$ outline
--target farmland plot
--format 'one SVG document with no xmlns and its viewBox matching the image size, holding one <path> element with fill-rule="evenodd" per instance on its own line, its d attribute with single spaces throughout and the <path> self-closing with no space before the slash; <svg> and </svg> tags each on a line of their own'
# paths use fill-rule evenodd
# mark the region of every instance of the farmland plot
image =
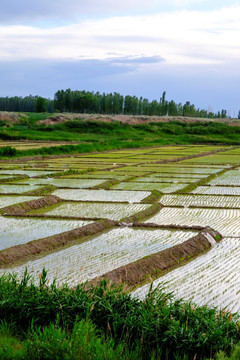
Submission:
<svg viewBox="0 0 240 360">
<path fill-rule="evenodd" d="M 0 194 L 23 194 L 21 193 L 32 191 L 37 189 L 38 187 L 39 186 L 31 185 L 22 185 L 4 184 L 0 184 Z"/>
<path fill-rule="evenodd" d="M 172 178 L 173 181 L 175 177 L 176 178 L 180 178 L 185 179 L 183 178 L 192 179 L 196 179 L 196 181 L 204 178 L 208 176 L 208 174 L 187 174 L 171 173 L 172 174 L 166 173 L 152 173 L 151 176 L 157 179 L 166 177 L 167 176 L 168 178 Z"/>
<path fill-rule="evenodd" d="M 42 238 L 56 234 L 89 224 L 89 221 L 63 220 L 36 219 L 18 218 L 5 218 L 0 215 L 0 250 L 8 248 L 12 246 L 26 243 L 30 241 Z"/>
<path fill-rule="evenodd" d="M 224 236 L 240 236 L 240 224 L 239 220 L 240 214 L 240 210 L 230 209 L 211 209 L 171 208 L 166 207 L 161 210 L 158 214 L 150 218 L 147 222 L 151 222 L 162 225 L 168 225 L 172 224 L 177 225 L 186 225 L 191 226 L 195 225 L 204 227 L 209 226 L 218 231 Z"/>
<path fill-rule="evenodd" d="M 182 206 L 187 207 L 191 206 L 198 207 L 206 207 L 219 208 L 217 207 L 226 208 L 240 208 L 240 197 L 236 196 L 232 196 L 204 195 L 182 195 L 178 194 L 180 195 L 164 195 L 161 199 L 161 204 L 165 205 L 166 206 Z"/>
<path fill-rule="evenodd" d="M 182 189 L 187 185 L 185 184 L 176 184 L 175 185 L 174 180 L 172 184 L 166 183 L 158 183 L 140 182 L 133 181 L 131 182 L 123 182 L 115 186 L 114 185 L 114 189 L 128 190 L 138 190 L 142 191 L 147 190 L 158 190 L 164 193 L 170 193 Z"/>
<path fill-rule="evenodd" d="M 16 267 L 10 270 L 22 276 L 27 265 L 29 273 L 34 276 L 35 282 L 39 281 L 39 276 L 44 266 L 48 271 L 48 278 L 51 283 L 55 277 L 62 284 L 66 283 L 71 286 L 75 286 L 81 282 L 97 277 L 122 265 L 126 265 L 143 257 L 170 247 L 181 243 L 197 233 L 191 232 L 160 230 L 137 230 L 130 228 L 122 228 L 118 229 L 114 229 L 105 234 L 99 236 L 92 240 L 83 243 L 79 245 L 74 245 L 68 248 L 34 261 L 30 261 L 22 266 Z"/>
<path fill-rule="evenodd" d="M 205 156 L 194 159 L 190 159 L 184 160 L 182 162 L 184 165 L 188 163 L 192 163 L 193 162 L 199 164 L 217 164 L 222 165 L 220 164 L 231 165 L 238 164 L 239 162 L 239 155 L 223 155 L 222 153 L 218 153 L 213 155 Z"/>
<path fill-rule="evenodd" d="M 173 178 L 169 177 L 161 177 L 163 178 L 157 177 L 159 178 L 155 177 L 154 178 L 151 174 L 151 177 L 141 177 L 137 178 L 136 182 L 142 182 L 159 183 L 166 183 L 164 182 L 173 183 L 189 183 L 198 181 L 200 179 L 193 178 L 189 178 L 183 177 L 185 178 L 177 177 Z"/>
<path fill-rule="evenodd" d="M 225 308 L 233 312 L 240 312 L 240 246 L 239 248 L 240 238 L 225 238 L 222 242 L 218 244 L 207 253 L 184 266 L 172 271 L 153 282 L 153 287 L 163 284 L 167 292 L 173 292 L 175 297 L 190 300 L 199 305 L 208 305 L 214 307 Z M 143 299 L 146 295 L 149 288 L 149 284 L 136 290 L 132 295 Z"/>
<path fill-rule="evenodd" d="M 179 166 L 179 164 L 165 166 L 161 166 L 156 164 L 152 164 L 148 165 L 147 164 L 143 164 L 143 165 L 136 167 L 135 168 L 137 172 L 137 168 L 138 169 L 142 171 L 149 171 L 157 173 L 165 173 L 186 174 L 213 174 L 218 172 L 222 170 L 222 168 L 217 168 L 195 167 L 183 167 Z M 133 171 L 135 167 L 126 167 L 125 169 L 129 171 L 129 170 Z"/>
<path fill-rule="evenodd" d="M 84 179 L 103 179 L 103 181 L 106 180 L 114 178 L 115 179 L 120 180 L 124 180 L 128 178 L 130 176 L 121 175 L 119 176 L 114 174 L 110 174 L 106 172 L 105 174 L 96 174 L 95 171 L 92 175 L 91 173 L 79 175 L 78 174 L 74 175 L 68 175 L 67 178 Z"/>
<path fill-rule="evenodd" d="M 229 171 L 218 177 L 214 179 L 210 182 L 207 184 L 214 186 L 219 185 L 223 186 L 225 185 L 230 186 L 228 185 L 236 186 L 240 186 L 240 174 L 239 170 L 229 170 Z"/>
<path fill-rule="evenodd" d="M 145 191 L 132 191 L 110 190 L 86 190 L 64 189 L 59 189 L 55 191 L 54 190 L 53 194 L 65 200 L 86 201 L 93 201 L 93 202 L 97 201 L 104 202 L 102 201 L 117 202 L 123 202 L 136 203 L 140 202 L 152 193 Z"/>
<path fill-rule="evenodd" d="M 101 179 L 73 179 L 63 178 L 59 179 L 49 178 L 45 178 L 43 179 L 33 179 L 25 180 L 24 178 L 23 182 L 33 186 L 34 185 L 53 185 L 57 187 L 64 187 L 83 188 L 89 188 L 100 184 L 104 181 Z"/>
<path fill-rule="evenodd" d="M 214 186 L 200 186 L 191 192 L 194 194 L 217 195 L 227 195 L 240 196 L 240 187 Z"/>
<path fill-rule="evenodd" d="M 70 203 L 63 203 L 55 206 L 54 209 L 50 210 L 47 208 L 43 210 L 45 214 L 52 216 L 70 217 L 83 218 L 107 218 L 113 220 L 121 220 L 121 219 L 135 214 L 140 211 L 146 210 L 150 205 L 140 204 L 124 204 L 98 203 L 76 203 L 72 202 Z M 31 213 L 38 214 L 38 210 Z"/>
<path fill-rule="evenodd" d="M 57 174 L 56 170 L 55 172 L 50 170 L 49 171 L 33 170 L 27 170 L 11 169 L 7 169 L 5 170 L 0 170 L 0 174 L 20 175 L 26 175 L 30 177 L 32 177 L 44 175 L 53 174 Z"/>
</svg>

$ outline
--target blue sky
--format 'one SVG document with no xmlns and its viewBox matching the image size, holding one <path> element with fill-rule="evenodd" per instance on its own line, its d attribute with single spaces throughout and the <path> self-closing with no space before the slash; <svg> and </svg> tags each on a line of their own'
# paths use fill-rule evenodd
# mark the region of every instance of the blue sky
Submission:
<svg viewBox="0 0 240 360">
<path fill-rule="evenodd" d="M 199 107 L 214 111 L 226 109 L 231 116 L 236 116 L 240 108 L 239 86 L 240 82 L 240 1 L 225 0 L 132 0 L 115 1 L 111 0 L 54 0 L 50 1 L 14 0 L 2 0 L 0 16 L 0 96 L 23 96 L 31 94 L 44 96 L 52 98 L 57 90 L 66 88 L 104 92 L 119 92 L 124 95 L 142 96 L 151 99 L 159 99 L 165 90 L 167 94 L 167 99 L 183 103 L 189 101 Z"/>
</svg>

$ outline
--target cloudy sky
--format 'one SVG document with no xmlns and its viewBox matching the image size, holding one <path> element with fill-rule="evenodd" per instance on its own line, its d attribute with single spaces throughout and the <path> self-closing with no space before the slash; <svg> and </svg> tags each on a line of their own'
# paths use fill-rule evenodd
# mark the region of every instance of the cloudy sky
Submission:
<svg viewBox="0 0 240 360">
<path fill-rule="evenodd" d="M 31 94 L 53 98 L 55 92 L 60 89 L 84 90 L 104 92 L 119 92 L 124 95 L 134 95 L 159 100 L 164 90 L 167 94 L 167 99 L 183 103 L 189 101 L 199 107 L 214 111 L 226 109 L 231 116 L 237 115 L 240 108 L 240 0 L 124 0 L 119 1 L 111 0 L 1 0 L 0 21 L 0 96 L 23 96 Z"/>
</svg>

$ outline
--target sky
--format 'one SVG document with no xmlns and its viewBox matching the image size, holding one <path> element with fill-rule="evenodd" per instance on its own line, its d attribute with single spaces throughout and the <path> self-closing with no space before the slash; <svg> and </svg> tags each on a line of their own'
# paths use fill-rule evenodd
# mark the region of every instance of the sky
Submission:
<svg viewBox="0 0 240 360">
<path fill-rule="evenodd" d="M 60 89 L 85 90 L 103 93 L 118 92 L 124 95 L 134 95 L 158 101 L 165 90 L 166 98 L 183 104 L 188 100 L 198 108 L 216 112 L 225 108 L 232 117 L 237 116 L 240 106 L 239 86 L 240 82 L 240 1 L 228 0 L 125 0 L 118 1 L 110 0 L 21 0 L 1 0 L 0 23 L 0 96 L 26 96 L 30 94 L 53 98 L 56 91 Z"/>
</svg>

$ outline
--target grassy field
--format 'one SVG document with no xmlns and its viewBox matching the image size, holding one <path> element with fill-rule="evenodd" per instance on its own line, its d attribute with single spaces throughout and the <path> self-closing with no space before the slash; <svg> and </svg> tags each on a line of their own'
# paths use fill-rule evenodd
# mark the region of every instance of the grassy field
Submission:
<svg viewBox="0 0 240 360">
<path fill-rule="evenodd" d="M 16 117 L 16 121 L 1 120 L 1 112 L 0 115 L 0 139 L 7 141 L 7 144 L 1 143 L 2 147 L 11 146 L 11 141 L 17 141 L 15 147 L 17 151 L 13 153 L 0 148 L 0 156 L 27 156 L 38 155 L 72 153 L 84 153 L 117 149 L 132 148 L 137 148 L 149 146 L 176 144 L 194 144 L 198 143 L 205 144 L 240 144 L 239 136 L 240 132 L 240 128 L 236 123 L 205 121 L 199 120 L 189 121 L 173 120 L 176 118 L 171 118 L 165 119 L 159 122 L 151 122 L 151 118 L 145 119 L 147 122 L 141 121 L 131 125 L 127 122 L 114 121 L 110 117 L 107 121 L 103 117 L 88 116 L 86 120 L 80 117 L 66 115 L 63 122 L 60 115 L 57 116 L 58 121 L 54 121 L 46 120 L 53 114 L 39 114 L 29 113 Z"/>
</svg>

